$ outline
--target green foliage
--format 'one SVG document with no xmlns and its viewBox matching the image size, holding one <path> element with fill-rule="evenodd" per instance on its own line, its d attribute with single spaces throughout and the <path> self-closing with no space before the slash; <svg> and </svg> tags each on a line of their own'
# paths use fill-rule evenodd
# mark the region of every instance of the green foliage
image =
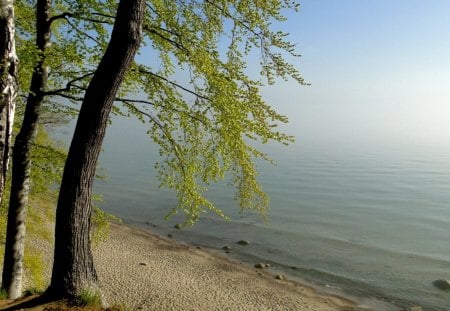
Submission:
<svg viewBox="0 0 450 311">
<path fill-rule="evenodd" d="M 46 129 L 42 125 L 38 130 L 38 134 L 32 148 L 31 155 L 32 166 L 31 171 L 31 186 L 30 184 L 31 195 L 44 192 L 60 183 L 61 178 L 66 157 L 66 152 L 62 144 L 59 143 L 50 138 Z"/>
<path fill-rule="evenodd" d="M 277 76 L 285 79 L 292 78 L 301 84 L 306 84 L 296 69 L 285 61 L 284 57 L 297 56 L 293 45 L 286 40 L 287 33 L 271 30 L 273 25 L 284 20 L 282 12 L 289 9 L 298 10 L 298 4 L 293 1 L 244 1 L 223 0 L 213 1 L 148 1 L 149 10 L 146 18 L 145 34 L 150 52 L 156 62 L 137 64 L 129 76 L 129 80 L 139 82 L 145 95 L 146 104 L 137 105 L 131 101 L 124 103 L 131 113 L 139 115 L 150 124 L 149 136 L 160 146 L 160 153 L 163 160 L 156 166 L 162 185 L 175 190 L 178 197 L 178 203 L 169 216 L 182 210 L 186 216 L 185 225 L 193 225 L 204 212 L 212 211 L 222 217 L 226 216 L 206 198 L 209 183 L 224 179 L 229 172 L 230 184 L 237 188 L 236 197 L 242 210 L 253 209 L 265 214 L 269 201 L 258 181 L 258 173 L 254 162 L 256 158 L 270 159 L 255 147 L 273 140 L 287 145 L 293 138 L 277 130 L 278 124 L 287 122 L 287 118 L 274 111 L 262 98 L 259 90 L 265 83 L 272 84 Z M 246 62 L 259 57 L 262 79 L 249 78 Z M 180 79 L 186 83 L 172 81 L 176 75 Z"/>
<path fill-rule="evenodd" d="M 201 0 L 178 1 L 174 0 L 148 0 L 144 31 L 144 44 L 120 91 L 117 101 L 123 104 L 114 108 L 114 113 L 125 116 L 131 115 L 148 124 L 148 135 L 159 146 L 161 161 L 155 166 L 162 185 L 177 192 L 178 203 L 168 216 L 182 211 L 186 216 L 185 225 L 193 225 L 203 213 L 212 211 L 223 218 L 227 216 L 207 198 L 208 185 L 226 177 L 235 189 L 240 208 L 256 210 L 265 215 L 269 202 L 259 183 L 255 159 L 260 158 L 270 161 L 267 155 L 259 150 L 260 145 L 272 141 L 287 144 L 293 141 L 292 137 L 276 129 L 278 125 L 287 122 L 287 118 L 277 113 L 262 98 L 260 88 L 279 79 L 293 79 L 301 84 L 306 84 L 297 69 L 284 59 L 296 59 L 295 46 L 289 42 L 287 34 L 274 28 L 285 20 L 284 14 L 289 10 L 299 11 L 297 0 Z M 48 84 L 46 107 L 49 111 L 73 113 L 83 95 L 108 41 L 118 1 L 83 0 L 79 1 L 53 0 L 52 44 L 43 56 L 34 46 L 34 1 L 18 0 L 17 5 L 17 30 L 18 54 L 21 61 L 20 84 L 28 87 L 31 71 L 37 59 L 44 57 L 51 69 Z M 246 63 L 251 60 L 259 60 L 259 64 L 252 63 L 249 70 Z M 260 76 L 254 73 L 257 66 Z"/>
<path fill-rule="evenodd" d="M 43 260 L 42 250 L 36 247 L 34 241 L 39 240 L 51 244 L 53 240 L 51 220 L 53 220 L 56 197 L 53 190 L 56 184 L 60 181 L 65 155 L 64 149 L 61 147 L 50 138 L 45 128 L 41 127 L 38 133 L 36 141 L 32 149 L 32 160 L 33 164 L 31 173 L 32 175 L 31 194 L 27 219 L 27 236 L 25 248 L 24 265 L 30 286 L 29 291 L 41 291 L 45 289 L 48 281 L 44 276 L 44 270 L 47 266 L 47 262 Z M 8 179 L 6 186 L 4 199 L 0 210 L 0 238 L 5 239 L 6 235 L 7 212 L 8 208 L 8 201 L 10 190 L 10 180 Z M 19 111 L 15 126 L 20 123 L 21 116 Z M 3 249 L 0 254 L 3 255 Z"/>
<path fill-rule="evenodd" d="M 75 300 L 76 305 L 81 306 L 100 307 L 101 305 L 101 298 L 99 294 L 95 292 L 85 288 Z"/>
<path fill-rule="evenodd" d="M 38 250 L 31 250 L 28 248 L 25 254 L 24 259 L 24 265 L 28 271 L 28 274 L 30 278 L 30 283 L 34 285 L 30 290 L 43 291 L 48 285 L 43 273 L 45 265 L 41 255 Z"/>
<path fill-rule="evenodd" d="M 8 293 L 6 289 L 1 288 L 0 291 L 0 299 L 3 300 L 8 299 Z"/>
<path fill-rule="evenodd" d="M 95 246 L 102 242 L 106 241 L 110 231 L 110 222 L 112 221 L 121 222 L 121 219 L 102 210 L 94 204 L 91 218 L 92 226 L 91 239 Z M 94 194 L 93 201 L 101 201 L 101 196 L 95 195 Z"/>
</svg>

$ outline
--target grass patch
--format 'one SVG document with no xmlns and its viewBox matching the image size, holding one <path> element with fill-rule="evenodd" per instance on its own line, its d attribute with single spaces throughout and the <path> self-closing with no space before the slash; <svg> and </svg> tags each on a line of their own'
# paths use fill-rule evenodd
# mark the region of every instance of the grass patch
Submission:
<svg viewBox="0 0 450 311">
<path fill-rule="evenodd" d="M 47 286 L 47 281 L 44 275 L 44 270 L 45 264 L 42 258 L 42 255 L 34 250 L 28 249 L 28 253 L 25 253 L 24 260 L 24 265 L 29 273 L 28 277 L 32 280 L 30 280 L 34 290 L 37 291 L 43 291 Z"/>
<path fill-rule="evenodd" d="M 80 294 L 75 300 L 75 304 L 78 306 L 99 307 L 101 306 L 101 298 L 99 294 L 90 290 L 83 290 Z"/>
<path fill-rule="evenodd" d="M 0 299 L 3 300 L 8 299 L 8 295 L 7 290 L 2 288 L 1 290 L 0 288 Z"/>
<path fill-rule="evenodd" d="M 25 290 L 23 296 L 26 297 L 37 295 L 42 295 L 44 292 L 45 291 L 39 288 L 32 287 Z"/>
</svg>

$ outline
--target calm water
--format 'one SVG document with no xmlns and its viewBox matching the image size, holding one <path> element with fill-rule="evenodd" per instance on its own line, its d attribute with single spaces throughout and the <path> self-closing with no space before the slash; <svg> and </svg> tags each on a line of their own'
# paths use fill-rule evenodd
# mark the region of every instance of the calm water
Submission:
<svg viewBox="0 0 450 311">
<path fill-rule="evenodd" d="M 353 148 L 324 148 L 298 144 L 289 148 L 279 148 L 271 155 L 279 162 L 277 167 L 261 165 L 261 180 L 271 197 L 270 222 L 265 224 L 257 214 L 237 214 L 236 202 L 232 201 L 233 192 L 222 187 L 214 187 L 209 195 L 233 220 L 226 222 L 211 215 L 204 217 L 195 227 L 179 231 L 172 227 L 182 219 L 176 217 L 166 222 L 163 217 L 175 203 L 175 197 L 170 191 L 158 189 L 158 183 L 154 178 L 153 164 L 157 153 L 139 129 L 129 127 L 129 121 L 116 121 L 109 130 L 100 166 L 107 179 L 97 182 L 95 191 L 104 195 L 103 208 L 121 217 L 127 222 L 148 228 L 162 234 L 172 233 L 176 238 L 187 242 L 219 249 L 225 245 L 232 245 L 232 256 L 254 262 L 264 261 L 273 263 L 274 269 L 332 289 L 336 288 L 352 295 L 378 298 L 404 308 L 418 303 L 426 310 L 450 310 L 450 293 L 433 288 L 432 282 L 437 279 L 450 279 L 450 148 L 439 148 L 400 148 L 394 149 L 385 147 L 361 149 Z M 242 238 L 252 242 L 247 246 L 240 246 L 235 243 Z"/>
</svg>

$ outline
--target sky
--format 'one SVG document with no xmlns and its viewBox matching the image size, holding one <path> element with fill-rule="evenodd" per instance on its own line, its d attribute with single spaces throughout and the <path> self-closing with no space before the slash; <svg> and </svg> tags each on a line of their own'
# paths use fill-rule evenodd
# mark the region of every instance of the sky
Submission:
<svg viewBox="0 0 450 311">
<path fill-rule="evenodd" d="M 302 0 L 300 13 L 289 13 L 287 22 L 282 25 L 274 25 L 290 34 L 290 40 L 295 43 L 302 57 L 293 61 L 311 86 L 305 87 L 292 82 L 280 82 L 263 90 L 266 100 L 290 118 L 290 125 L 285 128 L 297 137 L 298 144 L 380 145 L 450 146 L 450 17 L 450 1 L 379 0 Z"/>
</svg>

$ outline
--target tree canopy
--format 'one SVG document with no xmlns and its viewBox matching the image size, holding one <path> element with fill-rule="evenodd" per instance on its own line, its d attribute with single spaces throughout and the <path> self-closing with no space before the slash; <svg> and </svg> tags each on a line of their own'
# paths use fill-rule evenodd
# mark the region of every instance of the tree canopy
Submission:
<svg viewBox="0 0 450 311">
<path fill-rule="evenodd" d="M 258 142 L 276 141 L 288 144 L 293 138 L 277 130 L 277 124 L 287 122 L 287 118 L 274 111 L 261 97 L 260 86 L 273 83 L 279 77 L 286 79 L 292 78 L 302 84 L 306 84 L 297 69 L 284 59 L 297 55 L 286 34 L 273 28 L 285 20 L 284 13 L 288 10 L 299 10 L 297 1 L 277 0 L 259 1 L 241 0 L 203 1 L 147 0 L 144 26 L 144 43 L 136 60 L 128 74 L 116 100 L 123 103 L 115 107 L 115 113 L 123 115 L 133 114 L 149 125 L 148 135 L 159 145 L 161 161 L 156 165 L 161 185 L 176 190 L 179 203 L 171 212 L 183 211 L 186 215 L 186 224 L 193 224 L 203 212 L 212 211 L 225 217 L 204 195 L 209 183 L 222 179 L 229 171 L 231 183 L 237 190 L 236 196 L 242 209 L 247 208 L 265 211 L 268 200 L 257 180 L 257 173 L 254 158 L 267 156 L 256 148 Z M 45 59 L 50 69 L 47 105 L 55 109 L 75 108 L 84 95 L 87 85 L 106 46 L 117 9 L 116 1 L 97 1 L 93 0 L 73 1 L 56 0 L 52 6 L 52 44 Z M 18 48 L 21 61 L 20 78 L 21 85 L 26 85 L 35 60 L 39 55 L 33 43 L 33 0 L 17 1 Z M 261 76 L 250 76 L 246 63 L 251 59 L 259 59 Z"/>
<path fill-rule="evenodd" d="M 161 185 L 176 190 L 179 203 L 171 212 L 183 211 L 186 215 L 186 225 L 193 224 L 203 212 L 212 211 L 224 217 L 223 212 L 216 208 L 204 195 L 209 183 L 222 179 L 229 171 L 231 183 L 237 190 L 236 196 L 242 209 L 246 208 L 255 209 L 264 213 L 269 201 L 258 182 L 254 159 L 258 157 L 266 158 L 265 154 L 256 148 L 258 142 L 276 141 L 288 144 L 293 138 L 277 130 L 277 124 L 287 122 L 287 118 L 277 113 L 265 102 L 260 93 L 260 86 L 274 83 L 277 77 L 296 80 L 301 84 L 306 84 L 296 68 L 284 60 L 291 56 L 298 56 L 288 38 L 288 34 L 272 29 L 285 20 L 283 13 L 287 10 L 299 10 L 299 4 L 295 1 L 272 0 L 268 1 L 230 0 L 175 1 L 147 0 L 144 26 L 144 46 L 128 74 L 116 100 L 123 103 L 115 108 L 115 113 L 125 115 L 133 114 L 149 125 L 148 135 L 159 145 L 161 161 L 156 165 Z M 54 1 L 54 41 L 48 58 L 51 71 L 48 94 L 65 98 L 75 102 L 82 98 L 97 63 L 104 50 L 115 14 L 116 1 Z M 250 58 L 259 60 L 261 76 L 250 76 L 246 65 Z M 30 35 L 22 35 L 27 40 Z"/>
</svg>

